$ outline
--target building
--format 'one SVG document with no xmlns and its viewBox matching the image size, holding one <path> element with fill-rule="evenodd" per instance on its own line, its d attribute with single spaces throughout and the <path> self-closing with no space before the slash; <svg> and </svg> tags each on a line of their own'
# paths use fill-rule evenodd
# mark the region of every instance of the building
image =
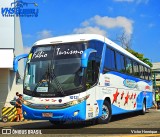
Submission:
<svg viewBox="0 0 160 137">
<path fill-rule="evenodd" d="M 152 63 L 153 65 L 152 69 L 152 73 L 153 83 L 154 89 L 158 89 L 160 93 L 160 62 L 156 62 L 158 63 Z"/>
<path fill-rule="evenodd" d="M 23 84 L 18 84 L 17 78 L 19 78 L 17 74 L 20 74 L 23 78 L 24 66 L 23 60 L 19 62 L 19 73 L 17 73 L 13 72 L 13 61 L 14 57 L 20 54 L 23 54 L 23 45 L 21 32 L 20 21 L 19 17 L 6 17 L 2 16 L 2 13 L 0 13 L 0 116 L 1 118 L 1 113 L 2 107 L 9 107 L 11 106 L 9 102 L 12 100 L 15 95 L 16 92 L 18 92 L 22 93 Z M 12 2 L 14 2 L 14 0 L 1 0 L 0 3 L 0 9 L 2 9 L 4 7 L 10 7 Z"/>
</svg>

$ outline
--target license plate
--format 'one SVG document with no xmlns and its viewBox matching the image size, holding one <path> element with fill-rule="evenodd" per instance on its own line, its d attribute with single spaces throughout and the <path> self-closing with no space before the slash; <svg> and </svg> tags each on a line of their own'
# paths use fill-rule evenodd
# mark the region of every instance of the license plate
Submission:
<svg viewBox="0 0 160 137">
<path fill-rule="evenodd" d="M 42 116 L 45 117 L 53 117 L 53 113 L 42 113 Z"/>
</svg>

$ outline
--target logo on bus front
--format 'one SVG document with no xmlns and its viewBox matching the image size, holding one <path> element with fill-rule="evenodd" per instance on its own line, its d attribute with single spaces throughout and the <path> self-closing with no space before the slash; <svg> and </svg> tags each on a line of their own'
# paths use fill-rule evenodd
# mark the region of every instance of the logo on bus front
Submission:
<svg viewBox="0 0 160 137">
<path fill-rule="evenodd" d="M 132 80 L 126 79 L 126 81 L 125 79 L 123 83 L 125 84 L 123 85 L 129 88 L 137 88 L 137 83 L 136 82 Z"/>
</svg>

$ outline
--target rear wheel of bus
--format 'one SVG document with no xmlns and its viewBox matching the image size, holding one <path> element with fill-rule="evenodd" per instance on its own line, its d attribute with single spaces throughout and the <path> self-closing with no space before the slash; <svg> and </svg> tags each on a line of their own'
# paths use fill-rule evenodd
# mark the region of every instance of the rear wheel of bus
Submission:
<svg viewBox="0 0 160 137">
<path fill-rule="evenodd" d="M 146 112 L 146 103 L 145 98 L 142 105 L 142 111 L 141 109 L 140 114 L 144 115 Z"/>
<path fill-rule="evenodd" d="M 105 100 L 103 104 L 102 111 L 102 116 L 97 119 L 97 123 L 102 124 L 106 124 L 110 121 L 112 112 L 111 110 L 111 106 L 109 102 L 106 100 Z"/>
</svg>

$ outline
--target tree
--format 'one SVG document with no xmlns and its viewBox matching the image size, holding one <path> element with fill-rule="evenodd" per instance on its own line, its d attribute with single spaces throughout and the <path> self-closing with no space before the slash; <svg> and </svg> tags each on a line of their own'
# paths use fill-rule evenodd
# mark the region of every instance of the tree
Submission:
<svg viewBox="0 0 160 137">
<path fill-rule="evenodd" d="M 144 55 L 135 51 L 132 49 L 131 50 L 132 40 L 132 36 L 128 37 L 130 36 L 127 36 L 127 35 L 124 31 L 121 35 L 117 36 L 117 40 L 115 41 L 118 41 L 122 47 L 135 56 L 142 61 L 147 64 L 151 67 L 153 66 L 149 59 L 144 57 Z"/>
<path fill-rule="evenodd" d="M 129 37 L 125 32 L 122 32 L 122 34 L 117 36 L 117 40 L 115 40 L 119 43 L 120 43 L 121 46 L 125 49 L 131 49 L 132 41 L 132 36 Z"/>
<path fill-rule="evenodd" d="M 153 66 L 149 59 L 144 57 L 144 55 L 135 51 L 131 49 L 126 49 L 126 50 L 135 56 L 142 61 L 147 64 L 151 67 Z"/>
</svg>

